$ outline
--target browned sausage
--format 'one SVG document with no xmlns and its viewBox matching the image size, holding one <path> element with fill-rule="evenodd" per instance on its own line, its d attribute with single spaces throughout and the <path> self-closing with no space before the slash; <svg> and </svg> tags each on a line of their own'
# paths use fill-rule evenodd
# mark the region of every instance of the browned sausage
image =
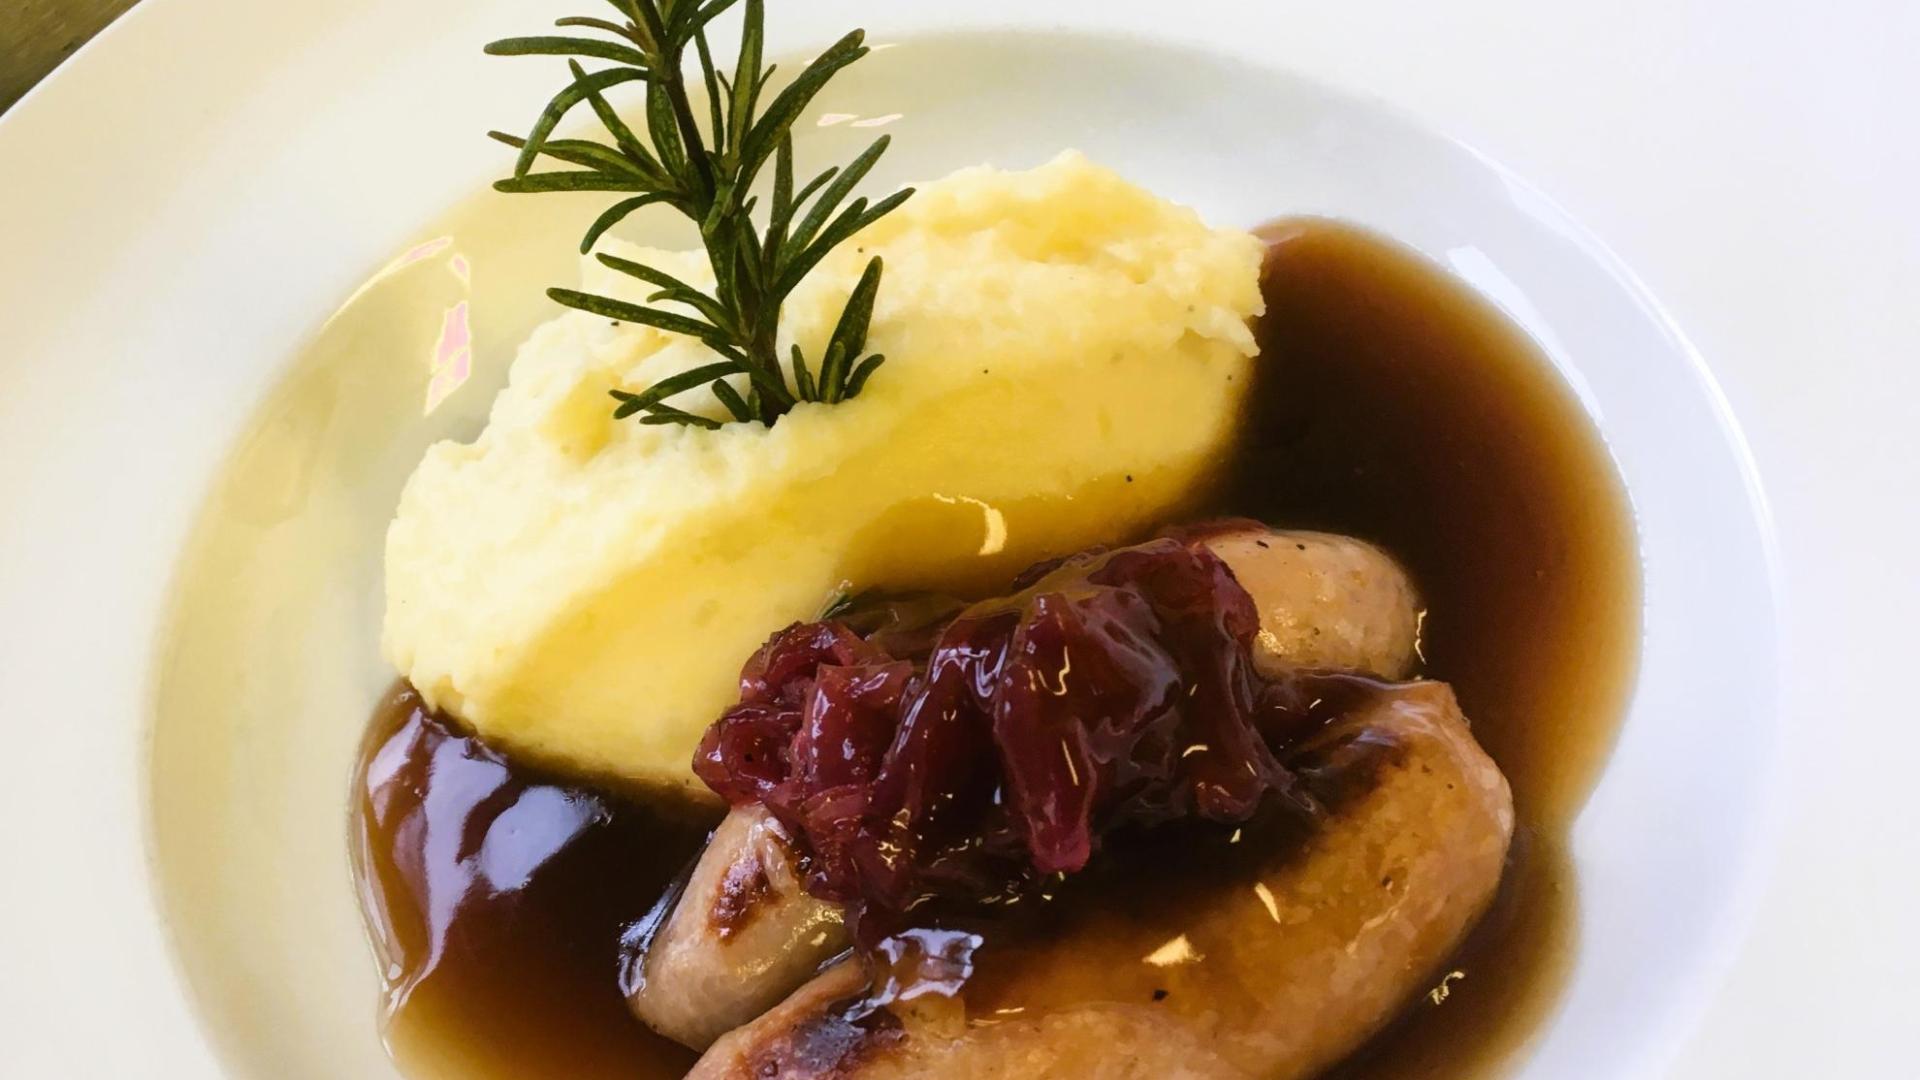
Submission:
<svg viewBox="0 0 1920 1080">
<path fill-rule="evenodd" d="M 1326 533 L 1275 531 L 1250 523 L 1246 527 L 1207 536 L 1204 543 L 1228 565 L 1259 608 L 1260 626 L 1253 653 L 1257 670 L 1270 677 L 1295 667 L 1368 672 L 1390 680 L 1404 678 L 1414 669 L 1421 607 L 1411 579 L 1391 556 L 1364 541 Z"/>
<path fill-rule="evenodd" d="M 635 1014 L 656 1031 L 699 1050 L 787 994 L 847 944 L 838 919 L 802 891 L 787 861 L 786 845 L 767 842 L 773 827 L 762 812 L 736 811 L 715 834 L 678 906 L 650 948 L 642 970 L 646 980 L 629 1000 Z M 1263 674 L 1274 675 L 1293 668 L 1342 669 L 1397 679 L 1412 668 L 1418 605 L 1408 577 L 1391 557 L 1364 542 L 1330 534 L 1274 531 L 1250 522 L 1202 532 L 1206 544 L 1227 563 L 1256 603 L 1262 621 L 1253 656 Z M 751 917 L 736 934 L 713 914 L 730 906 Z M 763 878 L 772 884 L 746 898 L 726 894 Z"/>
<path fill-rule="evenodd" d="M 721 1038 L 690 1073 L 693 1078 L 954 1077 L 969 1080 L 1064 1077 L 1116 1080 L 1152 1077 L 1229 1077 L 1289 1080 L 1313 1076 L 1354 1050 L 1432 979 L 1495 894 L 1513 825 L 1507 782 L 1472 738 L 1449 688 L 1430 682 L 1383 690 L 1288 757 L 1326 813 L 1306 838 L 1275 847 L 1252 881 L 1208 887 L 1180 917 L 1180 936 L 1158 943 L 1164 927 L 1138 927 L 1096 905 L 1023 962 L 1011 995 L 1002 993 L 990 1011 L 967 998 L 925 997 L 861 1015 L 853 1008 L 870 980 L 855 960 L 844 961 L 758 1020 Z"/>
<path fill-rule="evenodd" d="M 808 896 L 792 863 L 792 852 L 782 828 L 758 806 L 733 809 L 717 828 L 672 913 L 648 947 L 638 984 L 628 996 L 633 1013 L 657 1032 L 696 1049 L 705 1049 L 717 1036 L 761 1014 L 848 946 L 839 907 Z"/>
</svg>

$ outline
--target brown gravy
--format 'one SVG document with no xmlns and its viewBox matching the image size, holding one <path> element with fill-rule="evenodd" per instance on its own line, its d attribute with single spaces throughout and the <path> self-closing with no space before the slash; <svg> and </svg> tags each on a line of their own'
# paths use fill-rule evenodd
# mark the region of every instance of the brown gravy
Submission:
<svg viewBox="0 0 1920 1080">
<path fill-rule="evenodd" d="M 1376 541 L 1403 560 L 1424 594 L 1423 674 L 1451 683 L 1478 739 L 1509 779 L 1516 801 L 1517 831 L 1500 897 L 1455 960 L 1444 993 L 1417 1000 L 1401 1022 L 1334 1073 L 1343 1080 L 1483 1077 L 1526 1042 L 1554 1006 L 1571 962 L 1578 897 L 1568 847 L 1570 829 L 1612 746 L 1638 657 L 1639 572 L 1630 509 L 1616 471 L 1593 425 L 1533 343 L 1497 310 L 1417 256 L 1362 230 L 1322 219 L 1281 222 L 1262 232 L 1273 243 L 1265 273 L 1264 375 L 1224 509 L 1284 524 L 1347 533 Z"/>
<path fill-rule="evenodd" d="M 1555 1002 L 1568 965 L 1576 910 L 1566 834 L 1612 742 L 1636 655 L 1637 569 L 1627 501 L 1595 430 L 1531 343 L 1492 308 L 1415 255 L 1351 226 L 1307 218 L 1270 226 L 1263 370 L 1246 431 L 1210 511 L 1356 535 L 1379 542 L 1406 562 L 1427 599 L 1423 674 L 1452 683 L 1481 741 L 1513 785 L 1519 828 L 1499 900 L 1452 964 L 1453 976 L 1334 1074 L 1342 1079 L 1484 1076 L 1526 1041 Z M 404 689 L 382 703 L 357 777 L 355 837 L 363 890 L 390 980 L 388 1042 L 405 1071 L 420 1075 L 678 1077 L 694 1057 L 629 1020 L 617 984 L 621 935 L 645 916 L 700 847 L 706 826 L 522 769 L 427 714 Z M 463 871 L 436 879 L 396 859 L 425 830 L 459 846 Z"/>
<path fill-rule="evenodd" d="M 500 1078 L 554 1075 L 583 1078 L 678 1077 L 696 1056 L 632 1020 L 618 983 L 622 931 L 640 920 L 702 847 L 710 823 L 657 812 L 515 765 L 430 711 L 404 683 L 385 698 L 368 733 L 355 781 L 352 845 L 362 899 L 387 987 L 385 1039 L 396 1060 L 410 1076 Z"/>
</svg>

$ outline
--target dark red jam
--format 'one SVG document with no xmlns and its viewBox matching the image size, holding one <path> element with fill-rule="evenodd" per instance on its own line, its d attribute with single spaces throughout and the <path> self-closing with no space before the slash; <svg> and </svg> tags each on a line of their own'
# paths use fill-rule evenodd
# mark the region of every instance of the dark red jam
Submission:
<svg viewBox="0 0 1920 1080">
<path fill-rule="evenodd" d="M 710 728 L 698 750 L 694 771 L 732 804 L 762 803 L 793 833 L 806 859 L 810 892 L 853 908 L 867 939 L 899 927 L 902 914 L 929 899 L 997 902 L 1017 896 L 1042 880 L 1082 870 L 1110 831 L 1189 818 L 1243 823 L 1271 797 L 1305 816 L 1312 806 L 1275 754 L 1300 716 L 1289 693 L 1258 678 L 1250 658 L 1258 612 L 1223 561 L 1196 541 L 1163 537 L 1134 547 L 1086 553 L 1029 570 L 1014 595 L 965 607 L 935 634 L 907 632 L 896 618 L 865 634 L 843 619 L 794 625 L 773 636 L 743 670 L 741 700 Z"/>
</svg>

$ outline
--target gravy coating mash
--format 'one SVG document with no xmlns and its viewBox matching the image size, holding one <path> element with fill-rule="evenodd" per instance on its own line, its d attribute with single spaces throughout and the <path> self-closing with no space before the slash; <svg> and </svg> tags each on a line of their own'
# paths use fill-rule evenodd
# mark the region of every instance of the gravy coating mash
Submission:
<svg viewBox="0 0 1920 1080">
<path fill-rule="evenodd" d="M 803 403 L 771 427 L 740 422 L 712 431 L 614 421 L 609 389 L 636 389 L 714 358 L 692 339 L 571 310 L 537 329 L 521 350 L 485 429 L 474 442 L 434 445 L 410 480 L 387 538 L 385 652 L 426 698 L 509 751 L 637 784 L 700 792 L 688 764 L 703 729 L 736 697 L 739 662 L 782 625 L 813 617 L 838 588 L 991 588 L 1036 559 L 1115 539 L 1164 519 L 1189 500 L 1232 436 L 1258 351 L 1247 322 L 1260 311 L 1261 242 L 1241 231 L 1211 229 L 1196 216 L 1071 153 L 1030 172 L 970 169 L 933 184 L 828 258 L 785 304 L 781 349 L 796 340 L 816 357 L 868 257 L 879 252 L 887 263 L 868 346 L 888 358 L 858 398 L 830 406 Z M 701 285 L 712 282 L 702 256 L 603 246 Z M 652 289 L 588 260 L 589 291 L 644 302 Z M 673 399 L 680 407 L 717 416 L 720 405 L 702 388 Z"/>
</svg>

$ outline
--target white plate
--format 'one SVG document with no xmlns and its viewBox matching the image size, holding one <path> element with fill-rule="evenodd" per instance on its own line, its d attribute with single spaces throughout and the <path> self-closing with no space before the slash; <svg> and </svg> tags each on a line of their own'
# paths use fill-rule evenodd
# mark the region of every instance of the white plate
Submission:
<svg viewBox="0 0 1920 1080">
<path fill-rule="evenodd" d="M 258 4 L 235 0 L 152 0 L 1 124 L 1 433 L 0 720 L 18 759 L 5 791 L 0 1061 L 7 1075 L 209 1075 L 215 1055 L 188 1015 L 149 888 L 144 737 L 154 720 L 163 894 L 211 1046 L 239 1073 L 266 1076 L 377 1076 L 370 971 L 347 900 L 342 827 L 346 754 L 381 673 L 372 656 L 377 534 L 403 472 L 425 439 L 469 423 L 530 308 L 495 292 L 476 331 L 483 380 L 421 424 L 412 355 L 384 367 L 350 332 L 417 313 L 394 278 L 329 323 L 329 313 L 501 166 L 478 130 L 523 124 L 554 78 L 550 65 L 483 60 L 476 46 L 570 10 L 550 3 Z M 1647 125 L 1594 141 L 1642 167 L 1598 166 L 1561 130 L 1633 116 L 1553 91 L 1608 59 L 1571 44 L 1586 27 L 1488 3 L 1505 22 L 1418 39 L 1412 4 L 1280 16 L 1191 3 L 1176 34 L 1310 73 L 1308 80 L 1158 45 L 1017 40 L 968 55 L 912 36 L 931 25 L 1161 28 L 1165 5 L 1114 2 L 1096 12 L 984 2 L 964 13 L 851 0 L 776 6 L 778 40 L 802 45 L 859 22 L 899 44 L 846 86 L 850 112 L 903 116 L 892 173 L 917 177 L 980 158 L 1027 164 L 1070 142 L 1226 222 L 1310 209 L 1358 218 L 1428 251 L 1532 329 L 1599 419 L 1619 459 L 1640 517 L 1648 596 L 1645 665 L 1627 733 L 1576 835 L 1586 917 L 1576 982 L 1527 1069 L 1532 1076 L 1644 1076 L 1669 1059 L 1721 977 L 1761 892 L 1752 855 L 1786 794 L 1768 788 L 1780 669 L 1797 710 L 1811 651 L 1778 668 L 1767 522 L 1738 438 L 1704 368 L 1626 270 L 1553 203 L 1497 165 L 1423 127 L 1453 106 L 1567 175 L 1615 220 L 1677 204 L 1719 221 L 1701 196 L 1662 202 L 1647 177 L 1719 175 L 1657 168 L 1662 150 L 1730 151 L 1720 135 Z M 1905 626 L 1834 601 L 1810 568 L 1797 580 L 1804 607 L 1861 634 L 1829 666 L 1859 677 Z M 1866 399 L 1851 412 L 1881 455 L 1833 482 L 1830 499 L 1912 471 L 1911 446 Z M 1768 285 L 1757 246 L 1706 250 L 1702 233 L 1655 264 L 1666 277 L 1707 270 L 1750 287 Z M 1811 414 L 1830 445 L 1858 439 L 1816 388 L 1753 398 L 1766 431 Z M 1501 46 L 1542 29 L 1559 67 L 1508 111 L 1471 107 L 1476 94 L 1507 96 L 1536 55 Z M 528 248 L 526 238 L 464 232 L 479 313 L 490 259 Z M 1857 571 L 1892 571 L 1891 549 L 1860 533 L 1846 549 L 1804 545 L 1802 559 L 1847 550 Z M 1916 281 L 1900 247 L 1865 247 L 1878 288 Z M 1775 365 L 1741 352 L 1748 387 L 1799 389 Z M 1361 83 L 1415 107 L 1410 117 L 1323 88 Z M 1727 1038 L 1696 1044 L 1687 1061 L 1732 1067 L 1745 1054 Z M 1861 1039 L 1807 1061 L 1885 1062 Z M 1828 385 L 1858 385 L 1868 352 L 1826 374 Z M 1471 74 L 1435 78 L 1423 58 L 1437 49 Z M 1761 1073 L 1808 1051 L 1781 1034 Z M 1843 848 L 1887 827 L 1869 819 L 1840 835 Z M 1912 370 L 1875 372 L 1892 401 Z M 1913 581 L 1886 574 L 1884 595 L 1913 599 Z M 1795 821 L 1788 857 L 1806 857 L 1807 823 Z M 332 358 L 290 371 L 304 344 Z M 1883 746 L 1914 746 L 1911 728 L 1885 732 Z M 1715 318 L 1721 342 L 1758 342 Z M 1802 972 L 1830 971 L 1831 958 L 1800 956 Z M 1776 888 L 1768 913 L 1805 902 Z M 1728 188 L 1720 201 L 1747 206 L 1760 195 Z M 1793 520 L 1789 542 L 1813 535 L 1814 521 Z M 1851 777 L 1874 777 L 1874 762 L 1846 761 Z M 1787 481 L 1813 475 L 1783 453 Z M 1836 888 L 1862 884 L 1833 860 Z M 1835 956 L 1860 941 L 1830 932 Z M 1862 703 L 1851 680 L 1829 692 Z M 1909 950 L 1905 927 L 1880 940 Z"/>
</svg>

